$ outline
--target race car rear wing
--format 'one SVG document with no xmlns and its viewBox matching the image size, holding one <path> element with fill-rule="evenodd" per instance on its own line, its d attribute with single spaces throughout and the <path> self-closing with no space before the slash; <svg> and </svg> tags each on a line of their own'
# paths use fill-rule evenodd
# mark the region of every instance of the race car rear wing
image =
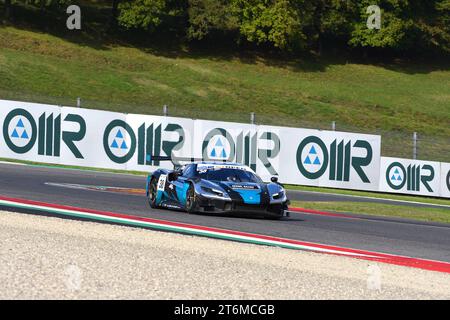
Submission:
<svg viewBox="0 0 450 320">
<path fill-rule="evenodd" d="M 204 159 L 200 158 L 186 157 L 168 156 L 153 156 L 151 155 L 149 160 L 152 161 L 169 161 L 174 162 L 174 160 L 177 161 L 181 161 L 190 162 L 201 161 Z"/>
<path fill-rule="evenodd" d="M 174 170 L 175 170 L 182 166 L 178 163 L 181 162 L 189 162 L 204 161 L 204 159 L 202 158 L 187 157 L 169 156 L 155 156 L 151 155 L 150 154 L 149 161 L 171 161 L 174 166 Z M 215 160 L 213 161 L 220 162 L 227 162 L 227 158 L 222 160 Z"/>
</svg>

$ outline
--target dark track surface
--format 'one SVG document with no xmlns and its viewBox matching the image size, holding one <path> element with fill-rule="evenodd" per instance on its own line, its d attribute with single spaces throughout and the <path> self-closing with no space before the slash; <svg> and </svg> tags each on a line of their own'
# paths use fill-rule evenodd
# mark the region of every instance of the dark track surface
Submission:
<svg viewBox="0 0 450 320">
<path fill-rule="evenodd" d="M 128 214 L 207 226 L 275 236 L 299 240 L 353 248 L 450 262 L 450 225 L 387 218 L 367 217 L 343 218 L 296 213 L 292 213 L 291 217 L 278 221 L 255 218 L 198 215 L 189 215 L 183 212 L 150 209 L 144 196 L 139 195 L 70 189 L 45 184 L 45 182 L 79 184 L 133 188 L 144 188 L 146 179 L 141 176 L 125 175 L 98 172 L 16 165 L 0 163 L 0 195 L 46 202 Z M 290 198 L 315 201 L 370 201 L 370 199 L 298 191 L 290 193 Z"/>
</svg>

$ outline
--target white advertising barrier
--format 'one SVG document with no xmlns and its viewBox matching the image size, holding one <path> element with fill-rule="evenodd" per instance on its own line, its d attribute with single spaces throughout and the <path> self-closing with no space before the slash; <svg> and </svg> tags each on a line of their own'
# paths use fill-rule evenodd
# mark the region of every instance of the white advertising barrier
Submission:
<svg viewBox="0 0 450 320">
<path fill-rule="evenodd" d="M 229 161 L 243 163 L 251 166 L 255 171 L 255 167 L 257 152 L 257 126 L 253 125 L 227 122 L 223 122 L 200 120 L 195 120 L 193 154 L 195 158 L 202 158 L 206 161 Z"/>
<path fill-rule="evenodd" d="M 264 181 L 270 181 L 270 177 L 276 176 L 280 177 L 281 172 L 281 167 L 285 165 L 285 161 L 281 156 L 282 135 L 281 132 L 283 128 L 281 127 L 259 125 L 258 129 L 257 150 L 256 165 L 257 172 Z"/>
<path fill-rule="evenodd" d="M 166 161 L 153 160 L 152 156 L 166 156 L 172 154 L 176 156 L 192 156 L 192 142 L 193 120 L 169 117 L 151 116 L 118 113 L 74 108 L 63 108 L 63 114 L 65 121 L 64 129 L 76 137 L 75 145 L 80 153 L 74 152 L 74 148 L 65 139 L 64 155 L 63 159 L 66 164 L 139 171 L 151 171 L 160 167 L 173 168 L 173 163 Z M 83 121 L 85 129 L 80 131 Z M 85 130 L 84 137 L 81 135 Z M 69 122 L 66 117 L 69 117 Z"/>
<path fill-rule="evenodd" d="M 177 157 L 192 157 L 192 150 L 194 126 L 194 120 L 190 119 L 158 116 L 146 116 L 134 114 L 129 114 L 126 118 L 126 123 L 129 127 L 126 133 L 134 139 L 128 141 L 129 150 L 126 158 L 120 158 L 124 161 L 127 160 L 127 169 L 139 171 L 153 171 L 160 167 L 172 169 L 174 165 L 169 161 L 161 161 L 152 159 L 152 156 L 167 156 L 171 155 L 177 164 L 186 163 L 181 161 L 177 162 Z M 111 124 L 104 135 L 108 135 L 108 145 L 111 153 L 116 152 L 111 146 L 114 146 L 114 139 L 118 140 L 116 130 L 124 131 L 124 124 L 116 123 L 116 128 Z"/>
<path fill-rule="evenodd" d="M 104 168 L 128 170 L 150 171 L 160 167 L 173 168 L 172 163 L 155 161 L 151 159 L 151 155 L 159 155 L 164 156 L 171 152 L 177 156 L 191 156 L 194 120 L 178 118 L 127 114 L 95 110 L 67 107 L 61 107 L 0 100 L 0 118 L 2 129 L 0 148 L 0 157 L 60 164 Z"/>
<path fill-rule="evenodd" d="M 279 182 L 305 185 L 435 196 L 450 197 L 450 164 L 434 162 L 381 157 L 380 153 L 381 137 L 376 135 L 257 125 L 167 117 L 117 113 L 113 112 L 21 102 L 0 100 L 0 157 L 49 163 L 105 168 L 142 171 L 152 171 L 159 167 L 172 168 L 172 162 L 154 160 L 153 156 L 193 157 L 208 160 L 232 161 L 250 165 L 266 182 L 273 176 L 279 176 Z"/>
<path fill-rule="evenodd" d="M 440 195 L 441 197 L 450 198 L 450 163 L 441 163 L 441 168 L 440 187 Z"/>
<path fill-rule="evenodd" d="M 201 158 L 205 160 L 218 161 L 228 161 L 246 164 L 259 174 L 263 180 L 269 181 L 271 177 L 279 175 L 280 155 L 280 127 L 260 126 L 246 124 L 199 120 L 195 120 L 193 152 L 195 158 Z"/>
<path fill-rule="evenodd" d="M 105 151 L 104 140 L 103 138 L 105 130 L 110 123 L 118 122 L 125 123 L 126 119 L 126 115 L 121 113 L 66 107 L 62 107 L 63 131 L 61 153 L 61 164 L 115 169 L 122 170 L 127 170 L 127 163 L 122 161 L 113 161 Z M 123 155 L 129 149 L 130 139 L 126 130 L 122 130 L 119 134 L 117 129 L 115 134 L 122 135 L 123 139 L 115 141 L 120 144 L 113 148 L 106 150 L 113 150 L 111 154 Z M 107 141 L 109 146 L 113 145 L 113 141 Z"/>
<path fill-rule="evenodd" d="M 0 136 L 0 157 L 51 163 L 60 163 L 60 158 L 62 125 L 61 108 L 56 106 L 30 103 L 19 102 L 0 100 L 0 122 L 1 127 Z"/>
<path fill-rule="evenodd" d="M 280 132 L 281 142 L 280 158 L 283 162 L 280 171 L 280 180 L 286 183 L 338 188 L 368 190 L 378 190 L 381 140 L 381 136 L 331 131 L 325 131 L 305 129 L 282 128 Z"/>
<path fill-rule="evenodd" d="M 1 111 L 5 131 L 8 135 L 1 147 L 2 157 L 64 164 L 104 168 L 145 171 L 150 171 L 160 167 L 172 168 L 172 163 L 155 160 L 152 156 L 166 156 L 171 154 L 177 157 L 191 157 L 215 160 L 233 161 L 250 165 L 266 182 L 273 176 L 279 176 L 280 181 L 288 183 L 370 190 L 376 189 L 378 175 L 373 175 L 374 170 L 378 172 L 380 145 L 380 137 L 367 135 L 300 129 L 166 117 L 137 115 L 67 107 L 61 107 L 5 101 L 1 101 Z"/>
<path fill-rule="evenodd" d="M 440 194 L 440 182 L 441 178 L 440 167 L 440 163 L 438 162 L 396 158 L 385 157 L 381 157 L 380 174 L 380 184 L 379 191 L 383 192 L 398 193 L 429 196 L 433 196 L 438 197 Z"/>
<path fill-rule="evenodd" d="M 369 190 L 378 190 L 380 146 L 380 136 L 355 134 L 341 132 L 291 128 L 210 121 L 196 120 L 194 131 L 194 157 L 209 160 L 221 160 L 232 161 L 247 164 L 261 176 L 263 180 L 267 181 L 273 176 L 279 176 L 280 181 L 287 183 Z"/>
<path fill-rule="evenodd" d="M 280 157 L 282 164 L 279 169 L 279 176 L 280 182 L 292 184 L 297 184 L 313 186 L 319 186 L 321 176 L 326 173 L 323 171 L 327 169 L 327 164 L 322 170 L 323 160 L 323 155 L 322 150 L 315 146 L 315 149 L 308 151 L 317 152 L 312 159 L 311 155 L 308 161 L 301 150 L 299 155 L 296 154 L 302 141 L 309 137 L 316 137 L 320 139 L 321 131 L 317 130 L 309 129 L 281 128 L 280 137 L 281 135 L 280 152 L 279 158 Z M 305 170 L 301 169 L 305 166 Z M 305 165 L 305 161 L 308 163 Z"/>
</svg>

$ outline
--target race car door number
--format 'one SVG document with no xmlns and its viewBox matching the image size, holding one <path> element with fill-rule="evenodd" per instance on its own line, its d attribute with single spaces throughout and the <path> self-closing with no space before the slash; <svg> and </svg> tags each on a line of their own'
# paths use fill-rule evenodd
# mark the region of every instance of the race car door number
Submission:
<svg viewBox="0 0 450 320">
<path fill-rule="evenodd" d="M 165 187 L 165 186 L 167 175 L 162 175 L 159 177 L 157 190 L 164 191 Z"/>
</svg>

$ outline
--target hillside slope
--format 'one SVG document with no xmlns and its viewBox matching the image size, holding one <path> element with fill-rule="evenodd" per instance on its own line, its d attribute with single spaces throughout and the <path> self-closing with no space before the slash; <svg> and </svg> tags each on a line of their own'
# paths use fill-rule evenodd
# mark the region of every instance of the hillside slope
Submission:
<svg viewBox="0 0 450 320">
<path fill-rule="evenodd" d="M 449 66 L 431 67 L 390 65 L 386 66 L 338 62 L 316 62 L 297 60 L 279 61 L 248 54 L 240 56 L 197 53 L 186 51 L 151 51 L 125 45 L 87 45 L 45 34 L 11 27 L 0 27 L 0 98 L 74 105 L 77 97 L 83 98 L 83 107 L 134 113 L 161 114 L 162 105 L 167 104 L 171 115 L 210 119 L 248 122 L 250 112 L 255 112 L 258 123 L 329 129 L 332 121 L 336 121 L 338 130 L 378 133 L 383 134 L 383 155 L 411 157 L 411 133 L 417 131 L 422 140 L 419 144 L 419 158 L 450 161 L 450 70 Z"/>
</svg>

